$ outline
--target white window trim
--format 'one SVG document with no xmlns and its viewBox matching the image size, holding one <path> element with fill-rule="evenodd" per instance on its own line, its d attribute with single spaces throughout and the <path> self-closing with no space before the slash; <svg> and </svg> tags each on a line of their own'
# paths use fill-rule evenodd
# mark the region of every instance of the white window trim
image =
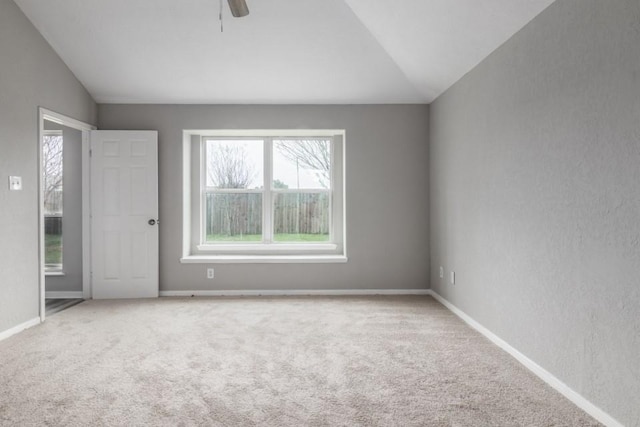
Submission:
<svg viewBox="0 0 640 427">
<path fill-rule="evenodd" d="M 45 269 L 45 276 L 65 276 L 65 272 L 62 270 L 53 269 L 49 270 Z"/>
<path fill-rule="evenodd" d="M 248 130 L 183 130 L 183 243 L 181 263 L 338 263 L 347 261 L 346 244 L 345 160 L 345 130 L 266 130 L 262 129 Z M 236 137 L 240 138 L 263 137 L 273 138 L 278 137 L 327 137 L 338 138 L 339 144 L 332 144 L 332 169 L 332 199 L 331 203 L 332 215 L 331 233 L 332 243 L 279 243 L 275 242 L 247 243 L 212 243 L 204 244 L 200 241 L 195 241 L 192 225 L 198 220 L 198 231 L 202 230 L 203 223 L 200 192 L 194 190 L 195 180 L 198 179 L 198 190 L 202 184 L 202 176 L 199 172 L 196 178 L 195 172 L 202 170 L 202 141 L 208 137 Z M 268 200 L 263 202 L 264 210 L 264 226 L 271 227 L 271 206 Z M 269 157 L 265 163 L 265 183 L 269 182 L 272 161 Z M 195 165 L 193 159 L 194 144 L 198 144 L 198 150 L 201 162 Z M 198 213 L 194 215 L 194 197 L 198 197 Z M 265 150 L 264 156 L 272 156 L 271 150 Z M 339 147 L 340 153 L 335 153 L 335 146 Z M 194 166 L 199 167 L 198 171 L 193 170 Z"/>
<path fill-rule="evenodd" d="M 42 134 L 44 135 L 42 136 L 63 136 L 63 132 L 62 130 L 58 130 L 52 129 L 54 130 L 44 130 Z"/>
</svg>

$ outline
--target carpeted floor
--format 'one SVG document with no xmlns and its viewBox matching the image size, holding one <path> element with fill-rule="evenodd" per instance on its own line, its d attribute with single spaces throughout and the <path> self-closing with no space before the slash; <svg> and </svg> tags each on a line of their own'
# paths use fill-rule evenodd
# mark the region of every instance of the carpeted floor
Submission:
<svg viewBox="0 0 640 427">
<path fill-rule="evenodd" d="M 267 297 L 261 298 L 163 298 L 154 300 L 88 301 L 57 314 L 41 325 L 0 342 L 0 425 L 21 426 L 43 425 L 76 426 L 98 425 L 209 426 L 593 426 L 600 425 L 464 323 L 430 297 Z"/>
</svg>

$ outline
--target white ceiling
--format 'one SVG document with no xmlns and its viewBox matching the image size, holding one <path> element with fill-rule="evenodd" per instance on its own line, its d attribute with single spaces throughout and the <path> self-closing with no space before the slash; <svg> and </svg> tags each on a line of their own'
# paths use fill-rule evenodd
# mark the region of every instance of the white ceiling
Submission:
<svg viewBox="0 0 640 427">
<path fill-rule="evenodd" d="M 554 0 L 247 0 L 251 13 L 245 18 L 233 19 L 224 0 L 224 33 L 220 32 L 217 0 L 14 0 L 99 103 L 219 103 L 308 104 L 429 103 L 487 56 L 550 4 Z"/>
</svg>

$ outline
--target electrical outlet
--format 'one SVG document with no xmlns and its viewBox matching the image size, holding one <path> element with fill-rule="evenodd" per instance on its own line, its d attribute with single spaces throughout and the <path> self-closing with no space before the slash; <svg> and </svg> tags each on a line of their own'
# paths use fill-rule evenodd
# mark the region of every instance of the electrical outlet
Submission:
<svg viewBox="0 0 640 427">
<path fill-rule="evenodd" d="M 207 278 L 210 279 L 214 279 L 214 268 L 208 268 L 207 271 Z"/>
<path fill-rule="evenodd" d="M 11 191 L 18 191 L 22 190 L 22 178 L 19 176 L 9 176 L 9 187 Z"/>
<path fill-rule="evenodd" d="M 440 265 L 439 272 L 439 276 L 441 279 L 444 278 L 444 268 L 441 266 Z"/>
<path fill-rule="evenodd" d="M 450 274 L 450 281 L 452 285 L 455 285 L 455 272 L 452 271 Z"/>
</svg>

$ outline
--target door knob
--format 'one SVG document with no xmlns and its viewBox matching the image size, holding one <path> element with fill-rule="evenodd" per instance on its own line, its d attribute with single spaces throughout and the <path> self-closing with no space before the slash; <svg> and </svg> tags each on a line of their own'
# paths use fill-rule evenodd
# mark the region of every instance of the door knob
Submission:
<svg viewBox="0 0 640 427">
<path fill-rule="evenodd" d="M 154 225 L 156 224 L 156 220 L 154 219 L 149 219 L 148 222 L 148 224 L 153 226 Z"/>
</svg>

